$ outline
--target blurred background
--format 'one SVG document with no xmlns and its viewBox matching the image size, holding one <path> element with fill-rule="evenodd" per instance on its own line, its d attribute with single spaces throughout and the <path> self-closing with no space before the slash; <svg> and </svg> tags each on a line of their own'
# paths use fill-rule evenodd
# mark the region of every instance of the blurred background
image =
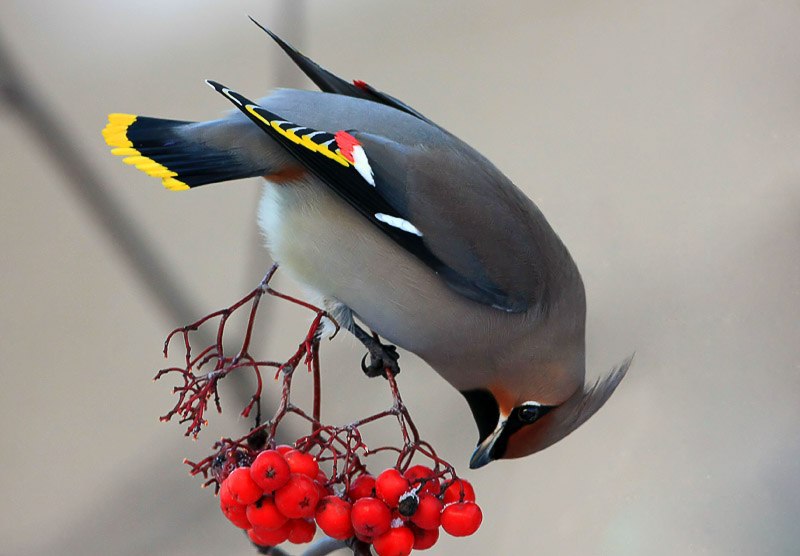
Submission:
<svg viewBox="0 0 800 556">
<path fill-rule="evenodd" d="M 180 461 L 203 457 L 216 438 L 245 431 L 231 388 L 226 410 L 195 443 L 183 437 L 183 427 L 156 421 L 171 407 L 170 382 L 151 383 L 167 331 L 236 300 L 256 285 L 270 263 L 254 223 L 260 185 L 251 179 L 175 194 L 111 156 L 99 133 L 111 111 L 193 120 L 212 119 L 230 106 L 202 82 L 212 77 L 253 98 L 276 86 L 310 86 L 245 15 L 253 15 L 344 78 L 361 78 L 409 103 L 482 151 L 536 202 L 573 253 L 586 282 L 588 302 L 588 370 L 600 375 L 634 350 L 637 355 L 628 377 L 601 412 L 568 438 L 534 457 L 466 470 L 477 435 L 464 400 L 419 360 L 404 352 L 400 386 L 423 434 L 475 484 L 486 517 L 482 529 L 471 539 L 441 538 L 436 554 L 672 555 L 800 554 L 800 114 L 800 5 L 794 1 L 709 0 L 702 2 L 477 1 L 145 0 L 139 2 L 4 0 L 0 5 L 3 92 L 0 108 L 0 344 L 1 348 L 0 555 L 254 554 L 244 538 L 222 518 L 214 498 Z M 357 366 L 363 350 L 345 334 L 323 345 L 324 417 L 338 423 L 389 404 L 385 384 L 363 378 Z M 288 357 L 309 321 L 308 314 L 270 301 L 259 331 L 258 353 L 270 358 Z M 69 160 L 86 159 L 94 176 L 58 165 L 51 143 L 60 132 L 36 133 L 29 123 L 43 104 L 64 130 Z M 278 287 L 297 294 L 297 286 L 279 276 Z"/>
</svg>

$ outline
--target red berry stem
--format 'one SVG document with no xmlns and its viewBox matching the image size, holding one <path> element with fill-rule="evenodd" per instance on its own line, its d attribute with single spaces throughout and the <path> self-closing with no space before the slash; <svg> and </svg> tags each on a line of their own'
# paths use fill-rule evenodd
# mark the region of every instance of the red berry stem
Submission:
<svg viewBox="0 0 800 556">
<path fill-rule="evenodd" d="M 313 407 L 312 414 L 313 418 L 312 429 L 312 433 L 316 432 L 320 426 L 321 412 L 321 379 L 319 355 L 319 341 L 312 353 L 313 385 Z"/>
</svg>

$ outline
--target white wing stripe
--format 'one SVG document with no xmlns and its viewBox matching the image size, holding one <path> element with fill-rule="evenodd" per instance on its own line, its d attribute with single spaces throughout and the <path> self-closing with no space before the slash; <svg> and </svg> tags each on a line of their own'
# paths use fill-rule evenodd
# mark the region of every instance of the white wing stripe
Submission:
<svg viewBox="0 0 800 556">
<path fill-rule="evenodd" d="M 409 233 L 422 237 L 423 234 L 412 224 L 406 220 L 398 217 L 396 217 L 382 213 L 376 213 L 375 218 L 381 222 Z"/>
</svg>

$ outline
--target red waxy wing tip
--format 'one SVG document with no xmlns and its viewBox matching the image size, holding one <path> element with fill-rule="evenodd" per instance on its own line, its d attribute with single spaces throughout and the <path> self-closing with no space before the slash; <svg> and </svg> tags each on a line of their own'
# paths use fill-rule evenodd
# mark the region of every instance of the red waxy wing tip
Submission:
<svg viewBox="0 0 800 556">
<path fill-rule="evenodd" d="M 340 151 L 341 155 L 349 161 L 349 162 L 354 164 L 353 148 L 360 145 L 357 139 L 347 132 L 342 130 L 335 132 L 335 139 Z"/>
</svg>

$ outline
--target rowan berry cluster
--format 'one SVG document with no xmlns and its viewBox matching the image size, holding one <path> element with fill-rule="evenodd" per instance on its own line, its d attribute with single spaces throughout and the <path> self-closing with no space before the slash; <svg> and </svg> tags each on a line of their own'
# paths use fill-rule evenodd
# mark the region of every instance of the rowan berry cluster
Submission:
<svg viewBox="0 0 800 556">
<path fill-rule="evenodd" d="M 353 538 L 372 545 L 379 556 L 407 556 L 414 550 L 426 550 L 438 541 L 440 527 L 453 537 L 472 535 L 480 526 L 482 515 L 472 487 L 467 481 L 459 479 L 443 481 L 428 466 L 414 465 L 403 473 L 392 467 L 375 477 L 367 473 L 360 474 L 346 485 L 334 483 L 321 469 L 313 455 L 282 445 L 259 453 L 251 465 L 234 468 L 222 481 L 219 496 L 222 512 L 237 527 L 246 530 L 251 541 L 260 546 L 275 546 L 287 541 L 298 545 L 312 541 L 318 527 L 331 538 L 344 541 Z"/>
<path fill-rule="evenodd" d="M 170 333 L 165 344 L 165 357 L 172 340 L 181 337 L 184 354 L 182 364 L 161 370 L 156 377 L 179 376 L 180 384 L 172 389 L 177 397 L 176 405 L 161 419 L 167 421 L 175 417 L 187 425 L 186 434 L 196 437 L 205 424 L 208 408 L 222 409 L 218 387 L 221 381 L 234 372 L 252 371 L 257 387 L 239 415 L 254 418 L 249 432 L 239 438 L 223 438 L 214 444 L 214 453 L 197 462 L 186 461 L 194 475 L 206 477 L 205 486 L 217 486 L 222 513 L 236 526 L 246 531 L 252 542 L 260 546 L 311 542 L 318 528 L 328 536 L 350 546 L 355 554 L 362 554 L 372 546 L 379 556 L 401 556 L 432 547 L 438 540 L 440 528 L 452 536 L 469 536 L 477 530 L 483 518 L 471 485 L 458 477 L 453 466 L 438 456 L 432 445 L 422 439 L 401 397 L 394 374 L 387 368 L 385 374 L 393 400 L 392 407 L 341 426 L 322 422 L 319 350 L 324 321 L 336 322 L 322 309 L 274 290 L 268 285 L 278 266 L 273 267 L 258 287 L 238 302 Z M 314 318 L 293 355 L 285 361 L 263 360 L 251 354 L 254 327 L 260 301 L 265 294 L 314 312 Z M 400 445 L 367 446 L 362 429 L 385 418 L 397 422 L 402 438 Z M 292 400 L 292 382 L 297 370 L 305 367 L 313 382 L 313 397 L 310 412 Z M 239 350 L 233 353 L 226 350 L 226 326 L 238 311 L 249 311 Z M 267 369 L 274 369 L 274 380 L 279 383 L 280 400 L 270 418 L 264 419 L 261 411 L 262 391 L 269 386 Z M 367 470 L 366 459 L 378 453 L 396 454 L 395 465 L 374 477 Z M 217 320 L 213 343 L 194 351 L 191 336 Z M 281 424 L 290 414 L 311 428 L 307 437 L 290 431 Z M 279 445 L 278 437 L 296 438 L 293 446 Z M 413 465 L 423 459 L 432 466 Z"/>
</svg>

